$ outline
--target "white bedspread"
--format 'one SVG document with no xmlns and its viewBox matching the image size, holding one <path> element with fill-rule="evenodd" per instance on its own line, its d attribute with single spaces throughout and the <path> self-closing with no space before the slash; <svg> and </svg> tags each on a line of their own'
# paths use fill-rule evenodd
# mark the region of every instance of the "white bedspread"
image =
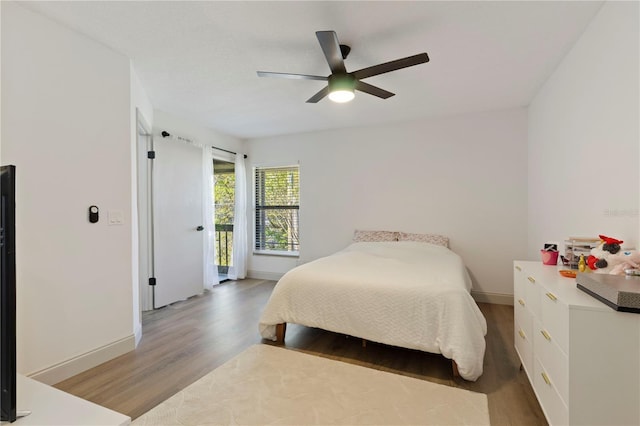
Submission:
<svg viewBox="0 0 640 426">
<path fill-rule="evenodd" d="M 395 242 L 355 243 L 337 253 L 294 268 L 285 274 L 278 282 L 260 319 L 259 330 L 264 338 L 275 340 L 275 324 L 292 323 L 324 329 L 390 345 L 438 353 L 456 361 L 461 377 L 474 382 L 482 373 L 485 349 L 486 321 L 470 294 L 471 281 L 460 257 L 445 247 L 419 242 Z"/>
</svg>

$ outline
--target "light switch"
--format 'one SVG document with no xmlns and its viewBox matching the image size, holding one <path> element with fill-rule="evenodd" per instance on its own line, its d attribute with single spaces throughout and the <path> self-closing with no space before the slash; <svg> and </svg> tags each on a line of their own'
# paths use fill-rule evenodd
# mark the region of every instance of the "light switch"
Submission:
<svg viewBox="0 0 640 426">
<path fill-rule="evenodd" d="M 120 225 L 124 224 L 124 214 L 122 210 L 109 210 L 108 213 L 108 224 L 111 225 Z"/>
</svg>

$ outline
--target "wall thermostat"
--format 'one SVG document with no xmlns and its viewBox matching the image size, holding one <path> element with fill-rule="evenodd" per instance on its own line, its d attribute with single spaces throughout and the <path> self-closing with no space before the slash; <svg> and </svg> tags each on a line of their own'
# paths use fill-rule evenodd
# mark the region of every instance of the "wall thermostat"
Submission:
<svg viewBox="0 0 640 426">
<path fill-rule="evenodd" d="M 89 221 L 90 223 L 94 223 L 98 222 L 99 218 L 99 210 L 97 206 L 93 205 L 89 207 Z"/>
</svg>

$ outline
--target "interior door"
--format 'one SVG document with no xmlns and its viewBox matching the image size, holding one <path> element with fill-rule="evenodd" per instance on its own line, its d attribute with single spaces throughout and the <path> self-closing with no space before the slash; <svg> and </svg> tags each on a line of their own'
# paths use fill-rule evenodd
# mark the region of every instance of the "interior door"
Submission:
<svg viewBox="0 0 640 426">
<path fill-rule="evenodd" d="M 203 292 L 203 243 L 204 233 L 201 229 L 203 222 L 203 168 L 202 149 L 179 141 L 163 139 L 154 140 L 155 159 L 153 161 L 153 194 L 154 274 L 155 278 L 154 295 L 154 309 Z"/>
</svg>

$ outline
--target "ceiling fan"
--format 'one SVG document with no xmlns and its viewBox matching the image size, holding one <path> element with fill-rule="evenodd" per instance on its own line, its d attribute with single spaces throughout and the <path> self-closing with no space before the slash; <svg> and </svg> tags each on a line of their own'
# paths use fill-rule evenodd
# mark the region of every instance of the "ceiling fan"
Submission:
<svg viewBox="0 0 640 426">
<path fill-rule="evenodd" d="M 347 72 L 344 63 L 351 49 L 348 45 L 340 45 L 335 31 L 317 31 L 316 35 L 332 73 L 328 76 L 323 76 L 257 71 L 257 75 L 261 77 L 270 77 L 327 81 L 328 85 L 307 100 L 306 103 L 316 103 L 326 96 L 336 102 L 348 102 L 354 98 L 354 90 L 358 90 L 386 100 L 395 94 L 362 81 L 366 78 L 428 62 L 429 58 L 427 53 L 423 53 L 361 69 L 353 72 Z"/>
</svg>

